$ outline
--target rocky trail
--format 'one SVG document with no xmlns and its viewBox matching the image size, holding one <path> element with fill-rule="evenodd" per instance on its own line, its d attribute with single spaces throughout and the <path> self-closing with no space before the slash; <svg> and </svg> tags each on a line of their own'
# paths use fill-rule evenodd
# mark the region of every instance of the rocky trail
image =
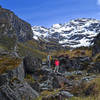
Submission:
<svg viewBox="0 0 100 100">
<path fill-rule="evenodd" d="M 38 84 L 37 87 L 32 87 L 35 89 L 42 95 L 39 97 L 43 99 L 41 100 L 65 100 L 67 97 L 67 99 L 72 97 L 76 95 L 77 96 L 82 94 L 78 93 L 75 93 L 74 88 L 76 87 L 81 89 L 82 85 L 87 84 L 91 81 L 95 79 L 96 78 L 97 78 L 96 74 L 90 73 L 89 73 L 85 70 L 81 70 L 67 71 L 64 69 L 65 71 L 63 72 L 61 68 L 57 74 L 57 72 L 53 72 L 55 71 L 47 65 L 46 62 L 43 62 L 42 67 L 34 73 L 32 71 L 28 72 L 32 74 L 30 75 L 37 81 L 33 84 Z M 87 91 L 90 92 L 91 92 L 91 90 Z M 73 92 L 74 90 L 74 94 Z"/>
<path fill-rule="evenodd" d="M 44 74 L 44 77 L 43 77 L 41 82 L 39 84 L 42 92 L 43 91 L 56 91 L 57 89 L 60 91 L 54 94 L 51 93 L 49 96 L 49 94 L 43 97 L 44 99 L 42 100 L 51 100 L 55 99 L 56 97 L 56 100 L 65 100 L 65 98 L 70 98 L 74 96 L 74 95 L 76 95 L 71 93 L 73 89 L 76 85 L 79 86 L 81 86 L 83 82 L 86 83 L 87 83 L 97 77 L 95 76 L 97 75 L 90 75 L 87 73 L 83 73 L 85 72 L 80 71 L 66 72 L 62 74 L 60 73 L 55 73 L 51 71 L 51 70 L 47 68 L 45 69 L 43 68 L 44 73 L 46 73 L 46 77 Z M 81 78 L 75 79 L 73 79 L 78 77 L 82 77 Z M 74 76 L 77 75 L 77 77 Z M 57 96 L 58 94 L 58 98 Z M 51 99 L 52 97 L 53 99 Z M 68 77 L 70 78 L 67 78 Z M 46 80 L 43 80 L 44 79 Z"/>
</svg>

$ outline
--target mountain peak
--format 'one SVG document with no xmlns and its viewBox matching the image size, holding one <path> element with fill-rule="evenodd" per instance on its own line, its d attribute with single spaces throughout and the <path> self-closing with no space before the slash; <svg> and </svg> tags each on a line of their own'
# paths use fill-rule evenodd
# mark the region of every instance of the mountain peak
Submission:
<svg viewBox="0 0 100 100">
<path fill-rule="evenodd" d="M 37 27 L 37 28 L 33 26 L 32 28 L 34 36 L 33 38 L 39 37 L 44 40 L 45 38 L 45 40 L 49 40 L 49 41 L 53 39 L 54 39 L 63 46 L 67 46 L 74 47 L 74 48 L 84 46 L 86 47 L 92 45 L 91 42 L 94 38 L 100 31 L 100 21 L 95 19 L 87 18 L 77 18 L 79 19 L 71 20 L 70 22 L 63 24 L 53 24 L 53 26 L 52 27 L 48 29 L 44 27 Z"/>
<path fill-rule="evenodd" d="M 58 28 L 56 29 L 61 28 L 61 24 L 53 24 L 52 28 L 53 27 L 54 28 Z"/>
</svg>

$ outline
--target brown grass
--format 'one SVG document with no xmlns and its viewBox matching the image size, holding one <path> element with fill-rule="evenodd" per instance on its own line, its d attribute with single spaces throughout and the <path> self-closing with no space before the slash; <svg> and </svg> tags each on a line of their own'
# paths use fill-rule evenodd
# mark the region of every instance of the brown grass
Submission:
<svg viewBox="0 0 100 100">
<path fill-rule="evenodd" d="M 59 51 L 55 51 L 51 53 L 51 55 L 56 56 L 64 55 L 68 55 L 70 59 L 71 58 L 75 57 L 86 56 L 91 57 L 92 55 L 92 50 L 87 50 L 89 49 L 84 50 L 77 49 L 70 51 L 71 50 L 63 51 L 65 50 Z"/>
<path fill-rule="evenodd" d="M 10 57 L 6 56 L 0 56 L 0 74 L 1 74 L 7 71 L 7 70 L 11 70 L 17 67 L 18 67 L 18 66 L 21 62 L 22 60 L 18 58 L 12 57 L 8 56 Z"/>
<path fill-rule="evenodd" d="M 70 100 L 100 100 L 100 78 L 98 75 L 98 77 L 88 83 L 84 83 L 86 84 L 82 83 L 84 84 L 76 87 L 75 86 L 73 90 L 75 90 L 72 92 L 77 93 L 78 93 L 78 94 L 77 98 L 75 95 L 73 98 L 69 99 Z M 89 95 L 83 94 L 85 93 L 89 90 L 90 88 L 90 94 Z M 81 92 L 81 95 L 79 95 L 80 94 Z"/>
</svg>

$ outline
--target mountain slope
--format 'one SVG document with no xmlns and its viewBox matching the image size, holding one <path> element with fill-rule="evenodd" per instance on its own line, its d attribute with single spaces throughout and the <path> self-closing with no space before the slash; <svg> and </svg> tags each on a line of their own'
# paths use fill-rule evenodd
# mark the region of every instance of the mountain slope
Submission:
<svg viewBox="0 0 100 100">
<path fill-rule="evenodd" d="M 0 9 L 0 37 L 4 36 L 5 35 L 10 36 L 8 37 L 13 37 L 11 36 L 16 35 L 19 42 L 20 41 L 22 42 L 25 41 L 32 39 L 33 33 L 32 35 L 31 25 L 28 23 L 19 18 L 11 11 L 7 9 L 1 8 Z"/>
<path fill-rule="evenodd" d="M 92 45 L 91 42 L 94 38 L 100 31 L 100 21 L 98 20 L 86 18 L 79 18 L 81 19 L 71 20 L 70 22 L 63 24 L 54 24 L 51 28 L 47 28 L 39 26 L 33 26 L 32 28 L 34 37 L 33 35 L 33 37 L 34 39 L 39 40 L 39 38 L 40 38 L 48 42 L 51 41 L 55 41 L 59 43 L 63 46 L 77 47 L 86 46 L 84 47 Z"/>
</svg>

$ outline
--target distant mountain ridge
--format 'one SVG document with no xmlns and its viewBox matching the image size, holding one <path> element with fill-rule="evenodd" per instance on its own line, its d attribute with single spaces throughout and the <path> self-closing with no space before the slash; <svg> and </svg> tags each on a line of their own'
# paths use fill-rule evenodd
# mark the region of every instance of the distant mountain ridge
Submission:
<svg viewBox="0 0 100 100">
<path fill-rule="evenodd" d="M 70 22 L 63 24 L 55 24 L 50 28 L 46 28 L 42 26 L 34 26 L 32 27 L 33 33 L 33 37 L 35 40 L 39 40 L 39 38 L 40 38 L 46 41 L 47 42 L 51 41 L 55 41 L 59 43 L 63 46 L 67 46 L 74 47 L 74 48 L 83 46 L 87 47 L 93 44 L 93 43 L 90 42 L 94 39 L 94 38 L 100 31 L 100 21 L 95 19 L 87 18 L 78 18 L 80 19 L 72 20 Z"/>
</svg>

